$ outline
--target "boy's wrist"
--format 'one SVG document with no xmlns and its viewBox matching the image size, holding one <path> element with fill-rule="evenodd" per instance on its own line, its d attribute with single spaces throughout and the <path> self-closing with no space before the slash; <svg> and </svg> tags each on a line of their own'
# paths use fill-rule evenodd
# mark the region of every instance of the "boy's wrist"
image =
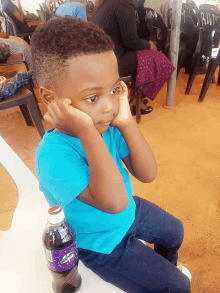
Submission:
<svg viewBox="0 0 220 293">
<path fill-rule="evenodd" d="M 85 128 L 80 131 L 78 135 L 78 138 L 81 140 L 88 139 L 86 138 L 90 137 L 91 134 L 96 134 L 98 133 L 100 135 L 94 125 L 95 124 L 91 124 L 89 125 Z"/>
<path fill-rule="evenodd" d="M 130 125 L 136 124 L 136 122 L 132 116 L 126 120 L 122 122 L 118 125 L 117 124 L 117 128 L 121 131 L 119 132 L 123 132 L 123 131 L 128 129 L 132 126 Z"/>
</svg>

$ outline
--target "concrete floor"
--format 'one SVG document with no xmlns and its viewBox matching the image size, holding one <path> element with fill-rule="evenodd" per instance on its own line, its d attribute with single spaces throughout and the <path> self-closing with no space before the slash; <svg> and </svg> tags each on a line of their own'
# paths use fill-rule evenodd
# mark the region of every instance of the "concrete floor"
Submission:
<svg viewBox="0 0 220 293">
<path fill-rule="evenodd" d="M 149 103 L 154 109 L 151 114 L 143 116 L 139 125 L 142 132 L 154 151 L 158 166 L 158 176 L 151 184 L 144 184 L 139 182 L 131 176 L 134 193 L 153 202 L 166 210 L 183 221 L 185 229 L 185 238 L 179 254 L 180 261 L 192 271 L 192 293 L 216 293 L 220 291 L 220 252 L 219 248 L 220 238 L 220 157 L 219 153 L 220 145 L 220 86 L 211 85 L 203 103 L 198 103 L 198 98 L 205 75 L 198 75 L 193 85 L 190 96 L 184 94 L 188 77 L 182 70 L 178 78 L 175 102 L 175 107 L 168 109 L 164 108 L 166 97 L 166 84 L 154 101 Z M 27 127 L 18 107 L 0 112 L 0 134 L 18 155 L 31 171 L 35 174 L 35 152 L 40 139 L 38 132 L 34 127 Z M 0 171 L 1 195 L 1 200 L 10 192 L 10 200 L 4 201 L 5 211 L 9 207 L 16 206 L 17 200 L 17 192 L 13 182 L 6 176 L 3 167 Z M 47 109 L 40 103 L 43 115 Z M 47 122 L 43 122 L 46 130 L 50 128 Z M 0 210 L 1 219 L 4 219 L 4 211 Z"/>
</svg>

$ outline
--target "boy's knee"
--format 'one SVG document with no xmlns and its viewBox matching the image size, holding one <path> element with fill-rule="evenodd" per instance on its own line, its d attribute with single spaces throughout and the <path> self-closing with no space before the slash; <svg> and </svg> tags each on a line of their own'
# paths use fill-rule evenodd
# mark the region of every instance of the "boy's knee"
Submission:
<svg viewBox="0 0 220 293">
<path fill-rule="evenodd" d="M 174 226 L 173 224 L 173 230 L 172 230 L 176 245 L 176 246 L 180 246 L 183 241 L 184 235 L 184 229 L 183 224 L 179 219 L 175 219 L 176 221 Z"/>
<path fill-rule="evenodd" d="M 180 282 L 179 285 L 179 287 L 176 292 L 175 290 L 174 292 L 183 293 L 191 293 L 190 285 L 190 281 L 188 280 L 185 282 Z M 171 292 L 173 292 L 172 290 Z"/>
</svg>

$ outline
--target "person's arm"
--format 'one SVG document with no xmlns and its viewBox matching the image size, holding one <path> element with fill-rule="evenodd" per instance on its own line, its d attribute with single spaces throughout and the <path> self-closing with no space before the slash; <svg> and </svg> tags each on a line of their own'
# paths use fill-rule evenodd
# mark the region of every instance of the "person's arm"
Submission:
<svg viewBox="0 0 220 293">
<path fill-rule="evenodd" d="M 103 139 L 94 126 L 89 129 L 80 135 L 80 139 L 88 161 L 90 169 L 89 187 L 81 193 L 78 199 L 90 205 L 94 206 L 99 209 L 103 210 L 109 213 L 118 213 L 122 211 L 126 208 L 128 203 L 128 199 L 124 183 L 122 177 L 118 168 L 116 164 L 108 150 Z"/>
<path fill-rule="evenodd" d="M 23 17 L 19 11 L 17 6 L 12 3 L 11 1 L 6 1 L 8 2 L 4 4 L 3 7 L 4 11 L 6 8 L 6 12 L 7 10 L 9 11 L 21 22 L 25 21 L 24 20 Z"/>
<path fill-rule="evenodd" d="M 25 19 L 25 14 L 20 2 L 19 0 L 18 3 L 18 10 L 21 16 Z"/>
<path fill-rule="evenodd" d="M 130 3 L 124 3 L 123 5 L 122 1 L 119 1 L 117 6 L 115 10 L 116 15 L 119 26 L 121 36 L 123 45 L 127 48 L 130 49 L 137 51 L 138 50 L 150 49 L 151 48 L 151 44 L 147 41 L 139 38 L 137 34 L 137 31 L 135 13 L 134 6 Z"/>
<path fill-rule="evenodd" d="M 9 38 L 9 34 L 4 32 L 0 32 L 0 38 L 8 39 Z"/>
<path fill-rule="evenodd" d="M 24 19 L 18 10 L 15 10 L 13 13 L 16 18 L 21 22 L 24 22 Z"/>
<path fill-rule="evenodd" d="M 52 101 L 48 106 L 48 110 L 49 114 L 45 115 L 44 119 L 59 129 L 60 131 L 72 136 L 79 138 L 84 150 L 88 161 L 90 173 L 89 181 L 89 185 L 78 197 L 78 199 L 96 208 L 109 213 L 118 213 L 124 210 L 127 206 L 128 202 L 128 198 L 125 186 L 120 172 L 115 162 L 106 146 L 104 141 L 94 125 L 91 118 L 85 113 L 71 106 L 64 100 Z"/>
<path fill-rule="evenodd" d="M 119 129 L 123 136 L 128 146 L 130 153 L 131 154 L 123 159 L 123 161 L 128 169 L 132 175 L 140 181 L 146 183 L 150 183 L 155 179 L 157 172 L 157 166 L 155 158 L 153 153 L 149 145 L 143 136 L 135 120 L 132 118 L 129 123 L 126 124 L 119 128 Z"/>
<path fill-rule="evenodd" d="M 23 60 L 23 54 L 21 53 L 16 53 L 18 54 L 14 54 L 10 55 L 8 59 L 7 58 L 7 63 L 10 64 L 23 62 L 24 58 Z"/>
<path fill-rule="evenodd" d="M 152 182 L 155 178 L 157 173 L 157 166 L 155 158 L 153 153 L 149 145 L 143 136 L 136 122 L 132 116 L 129 105 L 127 95 L 128 97 L 128 91 L 126 86 L 122 81 L 121 84 L 123 90 L 121 95 L 119 98 L 119 111 L 117 117 L 114 119 L 113 124 L 115 126 L 119 129 L 127 144 L 131 154 L 124 158 L 123 161 L 130 172 L 130 173 L 140 181 L 146 183 Z"/>
</svg>

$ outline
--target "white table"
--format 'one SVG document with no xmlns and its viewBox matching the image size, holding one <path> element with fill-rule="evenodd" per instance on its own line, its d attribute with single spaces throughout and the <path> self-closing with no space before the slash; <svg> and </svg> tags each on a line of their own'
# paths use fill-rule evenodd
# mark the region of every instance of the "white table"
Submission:
<svg viewBox="0 0 220 293">
<path fill-rule="evenodd" d="M 14 293 L 53 293 L 52 286 L 52 276 L 46 264 L 45 254 L 42 242 L 42 233 L 47 221 L 47 211 L 49 206 L 44 196 L 39 188 L 37 179 L 7 143 L 0 136 L 0 162 L 6 169 L 12 177 L 16 184 L 18 189 L 19 197 L 18 204 L 13 217 L 11 228 L 7 231 L 0 231 L 0 249 L 1 253 L 0 260 L 0 284 L 1 292 Z M 116 293 L 125 292 L 104 281 L 81 263 L 83 262 L 79 262 L 79 272 L 82 277 L 82 285 L 79 292 L 86 292 L 93 293 L 102 292 L 109 293 L 113 292 Z"/>
</svg>

